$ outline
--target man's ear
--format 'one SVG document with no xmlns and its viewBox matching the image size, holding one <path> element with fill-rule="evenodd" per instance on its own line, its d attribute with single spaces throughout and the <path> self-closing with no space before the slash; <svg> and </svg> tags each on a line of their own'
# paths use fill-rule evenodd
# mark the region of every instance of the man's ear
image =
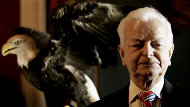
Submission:
<svg viewBox="0 0 190 107">
<path fill-rule="evenodd" d="M 169 56 L 170 60 L 169 67 L 171 64 L 171 58 L 173 54 L 174 49 L 174 45 L 173 43 L 169 50 Z"/>
<path fill-rule="evenodd" d="M 172 44 L 171 48 L 169 50 L 169 55 L 170 59 L 171 59 L 174 49 L 174 44 Z"/>
<path fill-rule="evenodd" d="M 118 48 L 122 62 L 122 65 L 125 66 L 126 66 L 124 55 L 124 51 L 122 47 L 120 46 L 122 45 L 118 45 Z"/>
</svg>

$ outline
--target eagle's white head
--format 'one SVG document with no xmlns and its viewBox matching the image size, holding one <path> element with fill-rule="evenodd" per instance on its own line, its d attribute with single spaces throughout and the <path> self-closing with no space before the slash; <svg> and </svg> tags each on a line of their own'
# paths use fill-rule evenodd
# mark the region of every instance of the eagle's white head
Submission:
<svg viewBox="0 0 190 107">
<path fill-rule="evenodd" d="M 32 37 L 25 35 L 18 34 L 14 36 L 8 39 L 8 40 L 2 47 L 1 51 L 3 56 L 5 56 L 9 54 L 16 54 L 17 56 L 17 61 L 19 66 L 21 67 L 26 66 L 24 67 L 28 67 L 28 63 L 34 58 L 36 57 L 36 56 L 39 52 L 39 50 L 34 39 Z"/>
</svg>

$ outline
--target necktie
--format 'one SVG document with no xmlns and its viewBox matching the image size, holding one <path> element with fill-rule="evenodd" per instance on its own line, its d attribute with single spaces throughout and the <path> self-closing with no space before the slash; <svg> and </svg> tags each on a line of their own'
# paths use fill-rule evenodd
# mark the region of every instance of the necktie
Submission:
<svg viewBox="0 0 190 107">
<path fill-rule="evenodd" d="M 152 101 L 155 99 L 156 95 L 151 91 L 144 91 L 146 92 L 142 92 L 138 94 L 139 99 L 143 101 L 144 105 L 144 107 L 152 107 Z"/>
</svg>

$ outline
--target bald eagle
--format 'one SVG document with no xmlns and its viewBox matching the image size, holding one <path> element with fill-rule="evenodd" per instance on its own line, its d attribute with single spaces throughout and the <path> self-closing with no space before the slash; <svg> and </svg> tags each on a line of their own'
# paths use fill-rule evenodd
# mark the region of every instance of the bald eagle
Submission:
<svg viewBox="0 0 190 107">
<path fill-rule="evenodd" d="M 34 86 L 39 89 L 43 91 L 46 97 L 47 102 L 48 106 L 57 106 L 57 107 L 65 105 L 80 106 L 84 106 L 96 101 L 100 99 L 97 91 L 93 83 L 86 73 L 95 65 L 100 65 L 101 67 L 105 67 L 109 65 L 115 65 L 117 61 L 116 56 L 116 51 L 119 40 L 116 30 L 117 26 L 122 18 L 130 11 L 134 8 L 105 3 L 89 2 L 81 2 L 70 5 L 59 6 L 51 13 L 50 17 L 50 21 L 52 25 L 52 29 L 51 33 L 47 33 L 38 31 L 30 28 L 23 27 L 19 27 L 15 29 L 15 35 L 9 39 L 3 46 L 1 51 L 4 57 L 9 54 L 17 54 L 17 59 L 18 65 L 22 68 L 24 77 Z M 70 104 L 72 101 L 78 103 L 75 105 Z"/>
</svg>

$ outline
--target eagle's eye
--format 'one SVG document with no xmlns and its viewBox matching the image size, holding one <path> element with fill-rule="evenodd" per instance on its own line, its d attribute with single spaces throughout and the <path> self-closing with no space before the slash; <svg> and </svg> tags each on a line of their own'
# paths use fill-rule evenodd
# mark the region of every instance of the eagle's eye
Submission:
<svg viewBox="0 0 190 107">
<path fill-rule="evenodd" d="M 21 40 L 17 40 L 16 42 L 15 40 L 15 45 L 17 45 L 21 44 L 22 41 Z"/>
</svg>

